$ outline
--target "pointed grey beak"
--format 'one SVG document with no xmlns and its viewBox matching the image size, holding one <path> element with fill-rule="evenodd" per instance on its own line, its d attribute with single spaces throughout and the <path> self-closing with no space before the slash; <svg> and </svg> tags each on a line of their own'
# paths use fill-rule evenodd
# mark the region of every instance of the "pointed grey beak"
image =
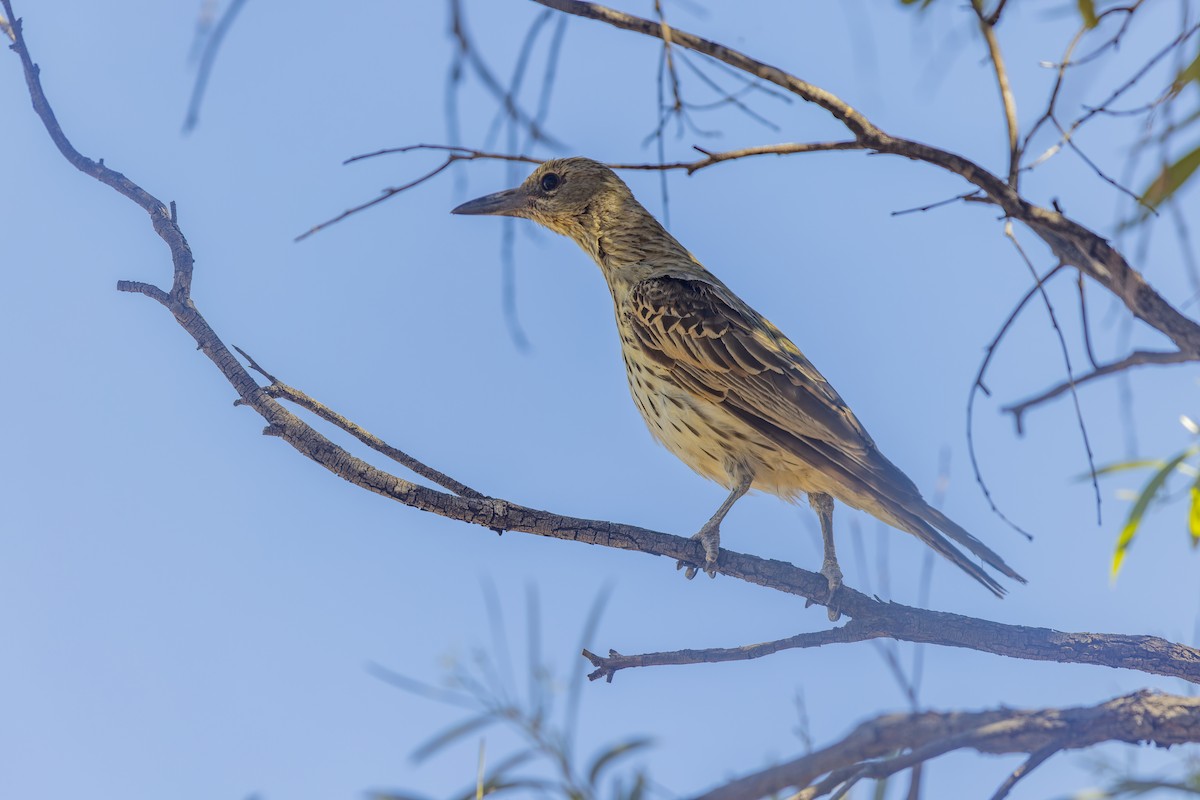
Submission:
<svg viewBox="0 0 1200 800">
<path fill-rule="evenodd" d="M 468 215 L 495 215 L 520 216 L 520 211 L 527 207 L 528 197 L 519 187 L 484 196 L 462 204 L 452 210 L 451 214 Z"/>
</svg>

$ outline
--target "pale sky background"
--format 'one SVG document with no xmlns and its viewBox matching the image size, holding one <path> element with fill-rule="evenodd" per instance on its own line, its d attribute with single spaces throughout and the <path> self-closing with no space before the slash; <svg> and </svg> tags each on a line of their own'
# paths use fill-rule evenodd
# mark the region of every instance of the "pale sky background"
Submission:
<svg viewBox="0 0 1200 800">
<path fill-rule="evenodd" d="M 605 586 L 612 596 L 590 649 L 625 653 L 751 643 L 828 627 L 823 608 L 726 578 L 685 582 L 666 559 L 474 528 L 402 507 L 341 482 L 271 437 L 160 305 L 113 289 L 120 278 L 170 283 L 169 256 L 140 209 L 68 166 L 32 114 L 16 56 L 0 57 L 4 165 L 0 196 L 6 288 L 0 295 L 6 452 L 0 476 L 0 798 L 333 799 L 394 787 L 442 797 L 473 783 L 479 737 L 419 765 L 409 758 L 419 743 L 466 712 L 397 690 L 368 673 L 370 662 L 437 685 L 451 662 L 495 650 L 484 584 L 494 585 L 517 675 L 525 674 L 527 594 L 539 597 L 541 650 L 563 686 L 589 667 L 576 653 L 587 612 Z M 343 158 L 384 147 L 447 140 L 444 83 L 453 50 L 443 3 L 249 3 L 226 39 L 196 132 L 179 133 L 194 73 L 188 58 L 200 2 L 18 2 L 48 95 L 74 144 L 177 206 L 196 259 L 194 300 L 216 330 L 279 376 L 384 438 L 486 493 L 536 507 L 691 535 L 725 494 L 653 443 L 628 398 L 608 298 L 598 271 L 571 242 L 522 224 L 516 235 L 517 311 L 532 348 L 522 353 L 508 336 L 501 306 L 500 221 L 449 216 L 454 204 L 511 184 L 505 165 L 473 162 L 297 245 L 298 232 L 437 165 L 440 156 L 418 153 L 341 166 Z M 1024 440 L 997 409 L 1063 378 L 1058 346 L 1041 307 L 1030 308 L 999 352 L 978 417 L 978 449 L 997 502 L 1037 537 L 1029 544 L 990 513 L 966 459 L 965 401 L 984 348 L 1030 279 L 989 207 L 960 205 L 895 218 L 889 213 L 963 192 L 963 181 L 904 159 L 833 153 L 745 161 L 670 179 L 670 230 L 708 266 L 792 337 L 847 399 L 887 456 L 932 494 L 943 449 L 951 454 L 946 510 L 1030 579 L 1000 603 L 945 562 L 935 566 L 932 607 L 1019 624 L 1154 635 L 1194 644 L 1200 589 L 1179 503 L 1152 515 L 1116 586 L 1107 579 L 1110 550 L 1140 475 L 1103 481 L 1104 521 L 1098 528 L 1078 430 L 1067 401 L 1032 412 Z M 869 716 L 907 707 L 875 646 L 865 643 L 780 654 L 753 662 L 626 671 L 582 690 L 582 753 L 640 734 L 657 741 L 641 760 L 664 795 L 689 794 L 803 751 L 795 698 L 803 697 L 811 738 L 826 745 Z M 1004 140 L 993 77 L 963 5 L 942 1 L 923 17 L 892 2 L 666 4 L 674 24 L 747 51 L 839 94 L 893 133 L 934 143 L 1003 170 Z M 572 19 L 546 127 L 575 153 L 607 160 L 654 160 L 656 42 Z M 920 704 L 937 709 L 1092 704 L 1143 687 L 1186 693 L 1184 683 L 1098 667 L 1027 662 L 928 647 Z M 1001 28 L 1023 121 L 1035 118 L 1052 78 L 1037 62 L 1056 60 L 1077 19 L 1067 2 L 1010 5 Z M 924 551 L 917 541 L 838 508 L 840 551 L 848 585 L 881 592 L 874 564 L 885 556 L 893 599 L 914 603 Z M 729 110 L 697 117 L 723 137 L 669 136 L 668 158 L 688 157 L 691 145 L 721 148 L 844 136 L 820 108 L 748 95 L 779 132 Z M 727 548 L 819 567 L 815 516 L 767 495 L 739 502 L 722 530 Z M 1133 376 L 1138 456 L 1167 456 L 1189 443 L 1178 415 L 1195 412 L 1195 370 L 1150 368 Z M 1109 234 L 1127 204 L 1075 157 L 1063 154 L 1027 178 L 1027 193 Z M 1139 15 L 1116 65 L 1080 74 L 1063 97 L 1066 109 L 1095 101 L 1177 23 L 1177 4 L 1156 3 Z M 1019 787 L 1017 798 L 1057 797 L 1095 782 L 1092 758 L 1170 765 L 1182 754 L 1115 747 L 1055 757 Z M 489 62 L 506 77 L 537 6 L 520 0 L 467 0 L 471 28 Z M 927 772 L 927 798 L 987 797 L 1020 759 L 966 755 L 938 759 Z M 1082 391 L 1084 413 L 1099 464 L 1130 456 L 1116 381 Z M 1137 265 L 1176 304 L 1193 294 L 1166 226 Z M 1099 123 L 1079 139 L 1090 155 L 1118 176 L 1134 129 Z M 463 143 L 482 145 L 497 106 L 474 80 L 461 93 Z M 1111 302 L 1091 293 L 1102 357 L 1121 356 Z M 1078 365 L 1083 363 L 1070 280 L 1053 288 Z M 623 176 L 650 210 L 662 213 L 658 175 Z M 687 71 L 683 90 L 697 104 L 714 96 Z M 535 98 L 548 39 L 542 38 L 528 78 Z M 509 751 L 510 737 L 488 734 L 489 762 Z M 1040 270 L 1052 263 L 1043 247 L 1023 236 Z M 861 526 L 867 565 L 856 556 L 852 526 Z M 642 0 L 620 7 L 645 15 L 653 5 Z"/>
</svg>

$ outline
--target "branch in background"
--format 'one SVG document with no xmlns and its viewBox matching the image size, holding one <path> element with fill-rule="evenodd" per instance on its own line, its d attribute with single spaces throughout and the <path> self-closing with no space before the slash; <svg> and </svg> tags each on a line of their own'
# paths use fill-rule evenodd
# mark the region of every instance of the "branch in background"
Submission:
<svg viewBox="0 0 1200 800">
<path fill-rule="evenodd" d="M 207 85 L 213 69 L 218 51 L 235 18 L 245 4 L 246 0 L 231 0 L 225 11 L 217 22 L 210 27 L 201 25 L 197 35 L 204 40 L 203 50 L 198 64 L 196 77 L 183 126 L 183 133 L 189 133 L 197 126 L 200 108 Z"/>
<path fill-rule="evenodd" d="M 562 149 L 563 143 L 543 129 L 541 122 L 524 110 L 519 104 L 514 94 L 504 86 L 480 55 L 467 30 L 460 0 L 450 0 L 451 34 L 458 44 L 458 57 L 468 63 L 484 88 L 498 100 L 505 114 L 528 132 L 529 137 L 534 141 L 555 149 Z M 457 76 L 456 86 L 461 80 L 461 68 L 452 69 L 452 76 Z"/>
<path fill-rule="evenodd" d="M 1135 367 L 1147 365 L 1166 365 L 1193 362 L 1200 360 L 1196 356 L 1176 351 L 1135 351 L 1122 359 L 1099 366 L 1094 370 L 1076 377 L 1073 381 L 1062 383 L 1023 401 L 1004 407 L 1003 412 L 1012 414 L 1018 434 L 1024 434 L 1023 420 L 1024 415 L 1027 411 L 1084 384 L 1099 378 L 1118 373 Z"/>
<path fill-rule="evenodd" d="M 385 155 L 423 150 L 449 153 L 442 164 L 419 178 L 401 186 L 383 189 L 378 197 L 347 210 L 337 216 L 313 226 L 294 240 L 299 241 L 360 212 L 424 183 L 458 161 L 489 160 L 534 164 L 541 164 L 545 159 L 524 155 L 499 153 L 449 145 L 418 144 L 377 150 L 346 159 L 345 164 Z M 717 164 L 754 156 L 769 155 L 787 155 L 801 153 L 864 149 L 855 141 L 833 141 L 809 143 L 787 143 L 750 147 L 721 152 L 712 152 L 699 147 L 695 147 L 704 157 L 693 161 L 662 163 L 608 163 L 609 167 L 615 170 L 646 171 L 660 171 L 681 170 L 689 174 Z"/>
<path fill-rule="evenodd" d="M 1162 747 L 1194 741 L 1200 736 L 1200 699 L 1140 691 L 1089 707 L 1029 710 L 1000 709 L 977 712 L 930 712 L 879 716 L 860 725 L 840 741 L 795 760 L 751 774 L 699 796 L 695 800 L 747 800 L 798 789 L 795 800 L 813 800 L 864 778 L 880 779 L 949 752 L 966 749 L 992 754 L 1027 753 L 1031 757 L 1008 777 L 992 797 L 997 800 L 1006 796 L 1013 785 L 1056 752 L 1090 747 L 1104 742 L 1149 743 Z"/>
<path fill-rule="evenodd" d="M 1017 189 L 1020 170 L 1021 151 L 1019 143 L 1017 110 L 995 28 L 1003 8 L 1002 1 L 992 15 L 984 15 L 983 0 L 972 0 L 972 7 L 979 21 L 979 27 L 987 44 L 990 58 L 996 75 L 1007 131 L 1009 155 L 1009 166 L 1008 183 L 1013 189 Z"/>
</svg>

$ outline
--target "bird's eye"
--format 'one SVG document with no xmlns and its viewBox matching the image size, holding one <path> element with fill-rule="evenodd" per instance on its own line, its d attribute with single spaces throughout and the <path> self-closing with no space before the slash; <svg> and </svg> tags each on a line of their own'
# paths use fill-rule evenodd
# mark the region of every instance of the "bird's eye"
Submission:
<svg viewBox="0 0 1200 800">
<path fill-rule="evenodd" d="M 540 185 L 544 191 L 549 192 L 554 190 L 561 184 L 561 179 L 559 175 L 551 172 L 546 174 L 541 178 Z"/>
</svg>

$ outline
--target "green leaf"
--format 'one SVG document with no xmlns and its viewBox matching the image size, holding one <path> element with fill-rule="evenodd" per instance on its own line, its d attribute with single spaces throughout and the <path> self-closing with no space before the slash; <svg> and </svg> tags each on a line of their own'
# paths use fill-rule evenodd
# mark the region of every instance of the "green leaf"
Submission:
<svg viewBox="0 0 1200 800">
<path fill-rule="evenodd" d="M 620 743 L 601 753 L 595 758 L 588 774 L 588 781 L 590 785 L 595 786 L 604 770 L 620 758 L 650 746 L 654 741 L 649 737 L 639 737 Z"/>
<path fill-rule="evenodd" d="M 550 781 L 530 778 L 509 780 L 491 779 L 484 783 L 482 795 L 486 797 L 516 790 L 535 790 L 536 792 L 549 793 L 557 789 L 557 785 Z M 474 800 L 478 796 L 476 786 L 458 796 L 455 800 Z M 535 792 L 525 791 L 521 796 L 529 796 Z"/>
<path fill-rule="evenodd" d="M 1143 204 L 1156 208 L 1175 194 L 1200 166 L 1200 148 L 1199 146 L 1173 163 L 1166 165 L 1142 193 L 1140 199 Z"/>
<path fill-rule="evenodd" d="M 1085 27 L 1089 29 L 1093 28 L 1098 24 L 1099 20 L 1096 12 L 1094 0 L 1077 0 L 1077 5 L 1080 15 Z"/>
<path fill-rule="evenodd" d="M 1185 88 L 1188 83 L 1193 82 L 1200 83 L 1200 53 L 1198 53 L 1195 59 L 1187 66 L 1182 69 L 1177 75 L 1173 81 L 1169 92 L 1169 96 L 1176 96 Z"/>
<path fill-rule="evenodd" d="M 452 726 L 439 733 L 427 740 L 415 750 L 412 756 L 413 760 L 418 762 L 423 760 L 462 737 L 487 726 L 497 721 L 495 715 L 489 711 Z"/>
<path fill-rule="evenodd" d="M 1164 463 L 1161 459 L 1145 459 L 1141 460 L 1133 460 L 1111 464 L 1097 469 L 1095 475 L 1100 476 L 1117 472 L 1137 469 L 1148 468 L 1160 469 Z M 1077 476 L 1075 480 L 1082 481 L 1087 481 L 1091 479 L 1092 473 L 1084 473 Z"/>
<path fill-rule="evenodd" d="M 1172 472 L 1187 458 L 1198 453 L 1198 448 L 1194 446 L 1182 451 L 1163 465 L 1144 486 L 1141 493 L 1133 505 L 1117 541 L 1112 559 L 1110 578 L 1115 580 L 1140 525 L 1143 517 L 1150 504 L 1158 494 Z"/>
<path fill-rule="evenodd" d="M 1188 519 L 1188 528 L 1191 545 L 1193 549 L 1200 545 L 1200 477 L 1193 484 L 1190 491 L 1190 507 Z"/>
</svg>

